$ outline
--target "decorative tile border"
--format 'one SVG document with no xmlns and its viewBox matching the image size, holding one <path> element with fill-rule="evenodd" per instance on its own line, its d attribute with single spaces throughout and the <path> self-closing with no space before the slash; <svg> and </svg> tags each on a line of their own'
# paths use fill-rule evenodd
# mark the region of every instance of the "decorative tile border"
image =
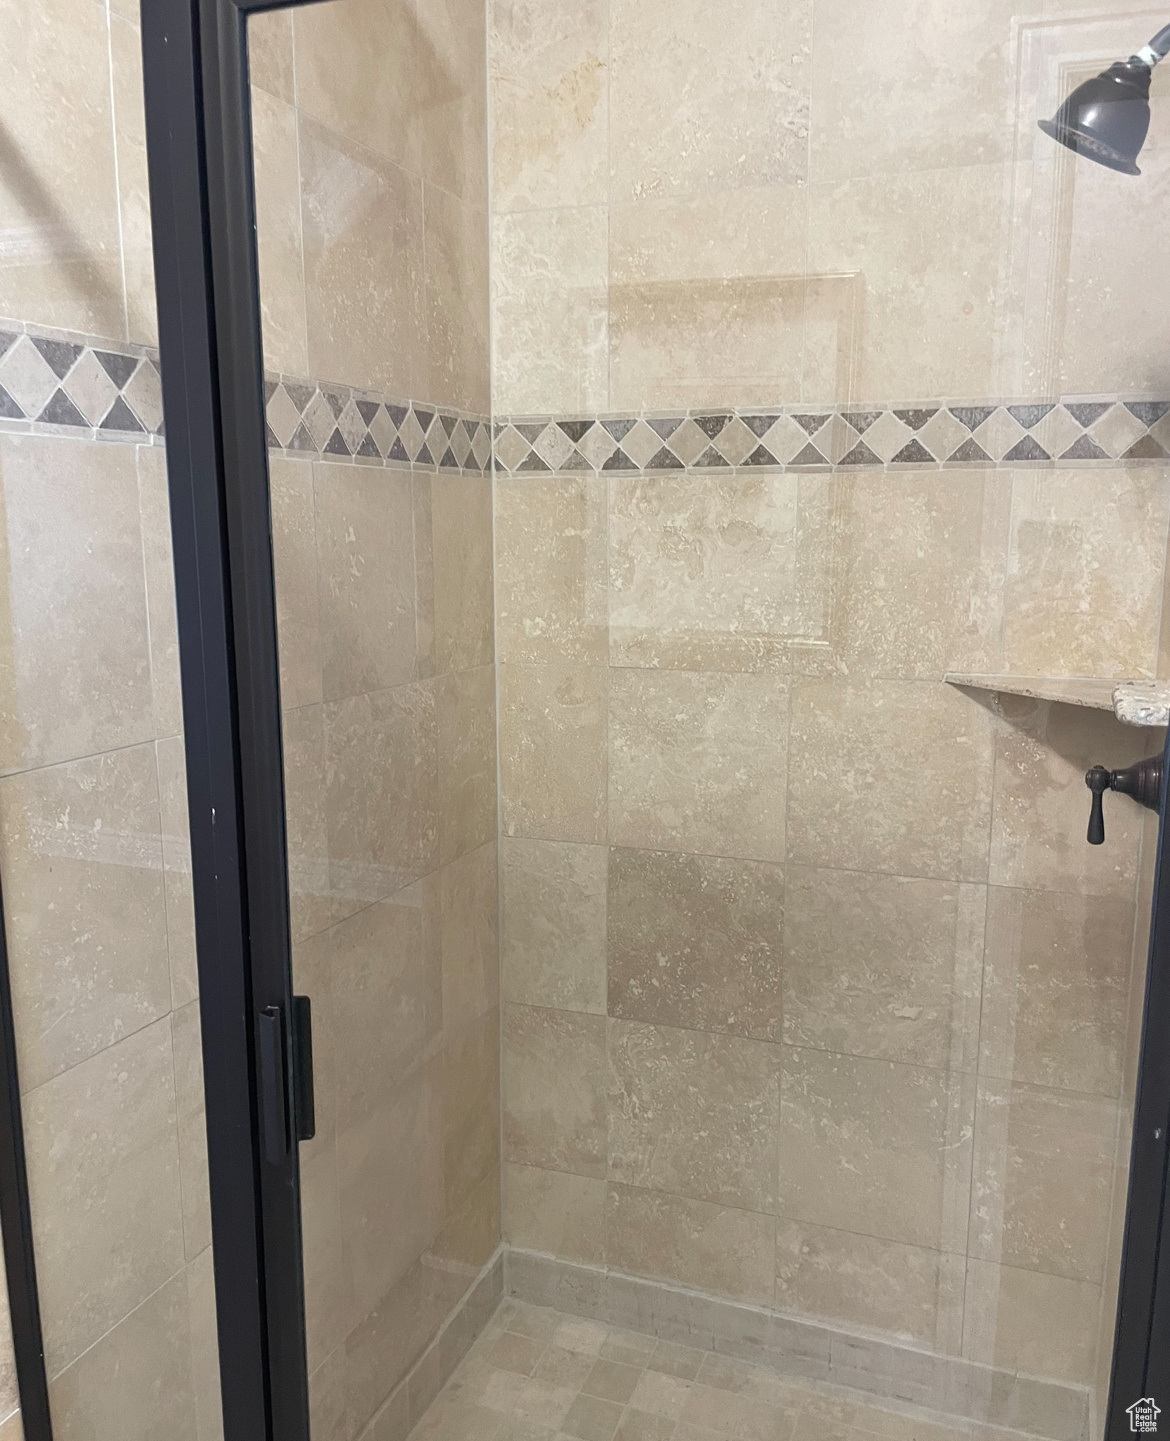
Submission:
<svg viewBox="0 0 1170 1441">
<path fill-rule="evenodd" d="M 145 347 L 96 343 L 61 332 L 44 332 L 0 322 L 0 417 L 5 429 L 86 436 L 92 439 L 151 442 L 162 433 L 161 383 L 155 359 Z"/>
<path fill-rule="evenodd" d="M 155 444 L 163 435 L 162 397 L 157 352 L 144 347 L 0 321 L 0 430 Z M 491 465 L 490 428 L 486 417 L 296 377 L 272 376 L 265 381 L 269 449 L 288 456 L 483 475 Z"/>
<path fill-rule="evenodd" d="M 553 417 L 519 418 L 496 422 L 494 449 L 498 469 L 513 474 L 553 471 L 712 471 L 743 468 L 832 471 L 860 468 L 1091 465 L 1170 460 L 1170 401 L 1098 399 L 1044 403 L 954 402 L 881 408 L 779 407 L 769 410 L 716 410 L 670 415 L 565 418 Z"/>
<path fill-rule="evenodd" d="M 308 455 L 339 461 L 410 467 L 459 473 L 484 474 L 491 466 L 491 440 L 487 418 L 413 401 L 392 399 L 367 391 L 280 376 L 266 382 L 269 447 L 275 452 L 302 459 Z"/>
</svg>

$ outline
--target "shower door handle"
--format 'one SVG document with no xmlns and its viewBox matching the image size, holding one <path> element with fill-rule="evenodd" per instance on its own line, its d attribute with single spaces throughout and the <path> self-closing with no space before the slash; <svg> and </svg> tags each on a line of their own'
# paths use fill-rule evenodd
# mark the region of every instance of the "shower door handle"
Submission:
<svg viewBox="0 0 1170 1441">
<path fill-rule="evenodd" d="M 278 1005 L 265 1008 L 258 1017 L 258 1044 L 260 1068 L 260 1097 L 265 1156 L 273 1164 L 282 1164 L 288 1156 L 292 1142 L 310 1140 L 315 1134 L 315 1111 L 310 998 L 295 995 L 292 999 L 291 1027 L 286 1025 L 284 1009 Z"/>
</svg>

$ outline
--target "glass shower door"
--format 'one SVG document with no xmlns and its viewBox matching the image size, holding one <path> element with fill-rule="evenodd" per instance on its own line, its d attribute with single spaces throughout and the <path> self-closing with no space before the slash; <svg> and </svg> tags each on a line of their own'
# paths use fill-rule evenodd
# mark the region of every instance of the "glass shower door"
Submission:
<svg viewBox="0 0 1170 1441">
<path fill-rule="evenodd" d="M 457 1325 L 443 1346 L 443 1363 L 455 1354 L 459 1325 L 451 1321 L 499 1242 L 494 723 L 481 34 L 462 20 L 454 31 L 410 7 L 330 5 L 255 17 L 249 23 L 295 990 L 311 997 L 314 1027 L 316 1137 L 299 1148 L 309 1374 L 314 1441 L 400 1424 L 440 1375 L 438 1335 Z"/>
</svg>

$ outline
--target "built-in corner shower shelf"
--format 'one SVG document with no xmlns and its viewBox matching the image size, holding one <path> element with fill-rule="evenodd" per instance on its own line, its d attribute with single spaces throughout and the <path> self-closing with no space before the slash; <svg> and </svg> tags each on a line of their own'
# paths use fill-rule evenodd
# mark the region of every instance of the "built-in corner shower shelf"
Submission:
<svg viewBox="0 0 1170 1441">
<path fill-rule="evenodd" d="M 1088 708 L 1113 711 L 1119 720 L 1134 726 L 1157 727 L 1170 725 L 1170 682 L 1083 677 L 1052 676 L 988 675 L 950 672 L 943 677 L 947 684 L 961 687 L 1005 694 L 1018 695 Z"/>
</svg>

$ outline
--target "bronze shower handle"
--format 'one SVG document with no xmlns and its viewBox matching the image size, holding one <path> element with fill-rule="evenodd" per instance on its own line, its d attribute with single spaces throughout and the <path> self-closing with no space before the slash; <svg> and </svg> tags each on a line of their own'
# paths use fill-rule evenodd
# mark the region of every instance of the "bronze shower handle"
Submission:
<svg viewBox="0 0 1170 1441">
<path fill-rule="evenodd" d="M 1163 774 L 1163 756 L 1158 754 L 1125 769 L 1111 771 L 1101 766 L 1093 766 L 1086 775 L 1086 784 L 1093 794 L 1087 837 L 1090 845 L 1102 845 L 1105 838 L 1102 796 L 1107 789 L 1129 795 L 1141 805 L 1155 811 L 1160 811 Z"/>
</svg>

